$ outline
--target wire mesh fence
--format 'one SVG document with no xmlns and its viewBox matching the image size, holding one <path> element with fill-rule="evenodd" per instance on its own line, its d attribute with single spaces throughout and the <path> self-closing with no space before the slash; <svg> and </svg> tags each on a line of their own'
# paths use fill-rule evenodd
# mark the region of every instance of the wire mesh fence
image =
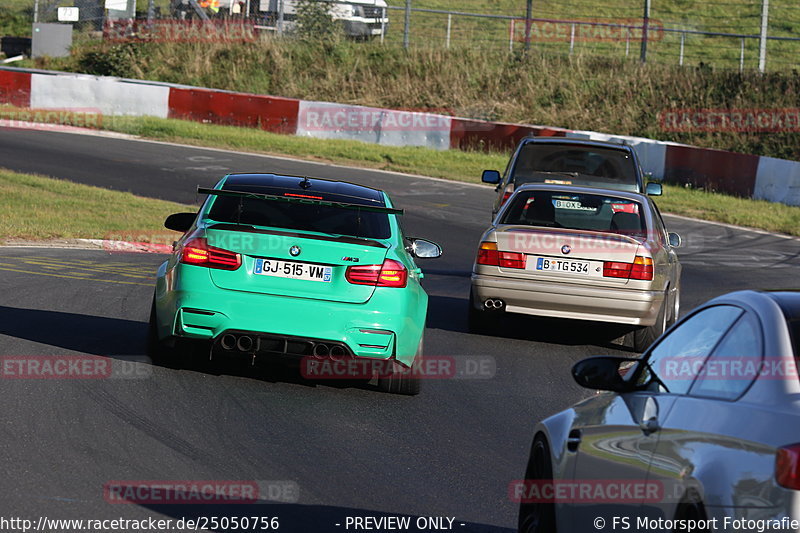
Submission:
<svg viewBox="0 0 800 533">
<path fill-rule="evenodd" d="M 794 0 L 644 0 L 637 2 L 605 0 L 601 5 L 591 0 L 536 0 L 528 17 L 525 0 L 465 0 L 457 3 L 446 0 L 392 0 L 388 6 L 381 0 L 318 1 L 326 5 L 333 19 L 345 25 L 348 34 L 372 45 L 441 48 L 470 48 L 519 52 L 528 49 L 545 54 L 592 55 L 625 60 L 654 62 L 690 67 L 710 67 L 743 70 L 788 70 L 800 68 L 800 5 Z M 58 7 L 68 4 L 78 7 L 82 13 L 76 29 L 100 30 L 108 21 L 129 19 L 207 21 L 219 27 L 219 21 L 236 22 L 252 26 L 246 34 L 252 38 L 280 36 L 290 39 L 297 22 L 297 6 L 302 0 L 28 0 L 34 17 L 40 22 L 57 22 Z M 125 10 L 104 9 L 115 1 Z M 237 26 L 228 24 L 222 32 L 233 31 Z M 0 0 L 1 6 L 12 0 Z"/>
</svg>

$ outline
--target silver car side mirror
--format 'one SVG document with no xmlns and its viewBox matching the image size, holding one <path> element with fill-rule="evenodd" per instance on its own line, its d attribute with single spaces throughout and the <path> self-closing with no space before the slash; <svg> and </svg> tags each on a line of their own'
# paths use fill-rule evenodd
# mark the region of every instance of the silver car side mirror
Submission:
<svg viewBox="0 0 800 533">
<path fill-rule="evenodd" d="M 668 235 L 669 243 L 671 247 L 675 247 L 675 248 L 683 246 L 682 245 L 682 240 L 679 234 L 673 232 L 669 232 Z"/>
</svg>

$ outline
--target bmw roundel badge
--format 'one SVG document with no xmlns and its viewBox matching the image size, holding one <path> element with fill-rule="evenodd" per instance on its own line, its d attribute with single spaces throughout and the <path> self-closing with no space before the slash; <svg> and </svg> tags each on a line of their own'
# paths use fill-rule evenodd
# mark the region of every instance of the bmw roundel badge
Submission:
<svg viewBox="0 0 800 533">
<path fill-rule="evenodd" d="M 561 248 L 561 252 L 565 255 L 570 253 L 571 251 L 571 247 L 568 245 L 563 245 Z"/>
<path fill-rule="evenodd" d="M 294 257 L 298 256 L 301 252 L 301 248 L 299 246 L 295 245 L 289 249 L 289 251 L 290 255 Z"/>
</svg>

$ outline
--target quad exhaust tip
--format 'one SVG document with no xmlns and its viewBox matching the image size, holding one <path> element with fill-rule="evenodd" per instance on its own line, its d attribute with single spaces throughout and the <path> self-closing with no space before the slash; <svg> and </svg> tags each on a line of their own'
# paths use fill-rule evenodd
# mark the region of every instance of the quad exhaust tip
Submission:
<svg viewBox="0 0 800 533">
<path fill-rule="evenodd" d="M 256 339 L 249 335 L 239 335 L 227 333 L 220 338 L 220 344 L 221 348 L 227 351 L 232 351 L 236 350 L 247 353 L 253 352 L 256 347 Z M 323 343 L 314 343 L 312 350 L 312 354 L 317 357 L 324 357 L 328 356 L 339 357 L 343 357 L 347 355 L 346 349 L 340 345 L 330 345 Z"/>
<path fill-rule="evenodd" d="M 237 347 L 237 340 L 235 336 L 231 334 L 226 334 L 221 337 L 220 344 L 223 349 L 230 351 Z"/>
<path fill-rule="evenodd" d="M 245 335 L 241 335 L 236 342 L 236 346 L 238 350 L 244 352 L 248 352 L 252 349 L 254 345 L 254 341 L 252 337 Z"/>
<path fill-rule="evenodd" d="M 495 310 L 503 308 L 505 304 L 502 300 L 498 299 L 487 299 L 484 303 L 484 307 L 488 310 Z"/>
<path fill-rule="evenodd" d="M 334 345 L 330 350 L 330 355 L 333 357 L 342 357 L 346 355 L 346 351 L 343 347 L 338 345 Z"/>
<path fill-rule="evenodd" d="M 329 347 L 325 344 L 319 343 L 321 344 L 315 344 L 313 348 L 313 355 L 320 357 L 329 355 L 331 351 Z"/>
</svg>

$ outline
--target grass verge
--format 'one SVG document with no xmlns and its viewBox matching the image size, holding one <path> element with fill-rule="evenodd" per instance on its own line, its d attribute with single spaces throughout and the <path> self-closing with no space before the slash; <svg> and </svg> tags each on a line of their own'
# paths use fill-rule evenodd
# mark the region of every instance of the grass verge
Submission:
<svg viewBox="0 0 800 533">
<path fill-rule="evenodd" d="M 686 188 L 665 184 L 664 195 L 656 200 L 660 209 L 665 212 L 706 220 L 726 223 L 746 227 L 754 228 L 796 236 L 800 236 L 800 207 L 765 201 L 734 197 L 729 195 Z"/>
<path fill-rule="evenodd" d="M 417 147 L 393 147 L 374 145 L 355 141 L 323 140 L 276 134 L 253 129 L 204 124 L 194 122 L 148 117 L 107 117 L 102 122 L 102 129 L 141 136 L 148 139 L 290 157 L 436 177 L 465 182 L 478 183 L 482 169 L 504 169 L 508 159 L 508 153 L 465 152 L 456 150 L 440 151 Z M 736 197 L 722 194 L 670 185 L 665 185 L 665 194 L 656 200 L 662 211 L 702 219 L 800 236 L 800 207 Z M 123 211 L 120 216 L 142 214 L 141 219 L 159 222 L 166 214 L 181 206 L 164 202 L 163 211 L 137 212 L 132 209 Z M 104 207 L 94 196 L 91 209 L 76 204 L 78 209 L 96 213 L 97 218 L 102 215 Z M 0 118 L 13 118 L 17 110 L 0 107 Z M 0 227 L 7 227 L 8 209 L 0 215 Z M 108 224 L 123 222 L 112 214 L 108 216 Z M 149 201 L 128 194 L 129 201 Z M 110 232 L 117 228 L 104 224 L 97 224 Z M 43 209 L 42 216 L 53 218 L 53 213 Z M 88 187 L 93 191 L 121 194 Z M 139 229 L 152 228 L 142 223 Z M 20 217 L 12 216 L 10 220 L 15 221 Z M 1 202 L 10 201 L 6 196 Z M 58 182 L 66 186 L 70 182 Z"/>
<path fill-rule="evenodd" d="M 135 235 L 143 241 L 153 240 L 153 236 L 166 234 L 162 222 L 167 215 L 179 211 L 186 211 L 186 205 L 136 196 L 130 193 L 110 190 L 37 175 L 23 174 L 0 168 L 0 242 L 9 239 L 43 240 L 50 239 L 95 238 L 118 238 L 125 235 Z"/>
</svg>

